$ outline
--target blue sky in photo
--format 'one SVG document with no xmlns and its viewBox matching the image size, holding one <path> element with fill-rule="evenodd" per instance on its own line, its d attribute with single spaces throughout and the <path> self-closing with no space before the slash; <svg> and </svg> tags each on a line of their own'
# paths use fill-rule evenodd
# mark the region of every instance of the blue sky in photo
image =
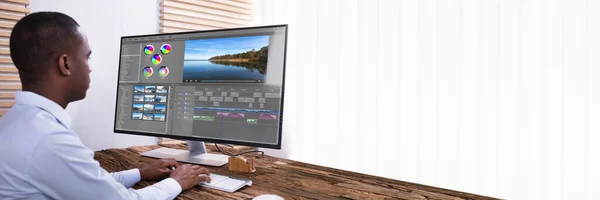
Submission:
<svg viewBox="0 0 600 200">
<path fill-rule="evenodd" d="M 144 86 L 135 86 L 135 91 L 139 91 L 143 92 L 144 90 Z"/>
<path fill-rule="evenodd" d="M 249 36 L 243 37 L 221 38 L 210 39 L 196 40 L 187 40 L 185 44 L 185 53 L 184 60 L 205 60 L 215 56 L 229 54 L 233 54 L 245 52 L 254 49 L 258 51 L 261 47 L 268 46 L 269 40 L 268 34 L 263 36 Z"/>
</svg>

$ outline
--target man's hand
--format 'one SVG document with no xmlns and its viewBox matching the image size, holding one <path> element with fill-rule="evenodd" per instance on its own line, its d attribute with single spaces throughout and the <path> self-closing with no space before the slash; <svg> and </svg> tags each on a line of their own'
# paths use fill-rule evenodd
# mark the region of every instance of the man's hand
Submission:
<svg viewBox="0 0 600 200">
<path fill-rule="evenodd" d="M 169 177 L 177 181 L 181 185 L 182 190 L 186 190 L 191 188 L 197 185 L 201 182 L 207 182 L 212 181 L 208 175 L 210 175 L 209 171 L 205 168 L 195 165 L 191 165 L 185 164 L 187 165 L 182 165 L 174 170 Z"/>
<path fill-rule="evenodd" d="M 168 158 L 170 159 L 163 159 L 157 160 L 148 165 L 142 166 L 144 167 L 139 168 L 141 180 L 145 180 L 156 181 L 161 180 L 165 178 L 172 172 L 171 168 L 173 167 L 176 168 L 180 166 L 178 162 L 176 160 L 172 159 Z"/>
</svg>

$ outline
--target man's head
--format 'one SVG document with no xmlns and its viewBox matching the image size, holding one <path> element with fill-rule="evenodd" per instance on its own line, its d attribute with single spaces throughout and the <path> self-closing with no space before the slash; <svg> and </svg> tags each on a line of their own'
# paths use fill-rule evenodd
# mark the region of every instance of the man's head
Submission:
<svg viewBox="0 0 600 200">
<path fill-rule="evenodd" d="M 89 74 L 91 71 L 88 64 L 88 60 L 91 52 L 86 36 L 80 31 L 78 23 L 70 17 L 64 14 L 56 12 L 37 12 L 24 17 L 15 25 L 11 34 L 10 41 L 11 58 L 18 70 L 24 90 L 53 90 L 51 91 L 38 91 L 36 92 L 55 93 L 60 93 L 61 97 L 66 103 L 79 100 L 84 98 L 90 82 Z"/>
</svg>

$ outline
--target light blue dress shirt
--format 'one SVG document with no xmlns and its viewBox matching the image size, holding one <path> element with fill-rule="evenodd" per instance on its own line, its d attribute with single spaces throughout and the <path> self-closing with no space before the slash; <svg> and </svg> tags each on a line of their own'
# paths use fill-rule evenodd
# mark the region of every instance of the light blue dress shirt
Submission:
<svg viewBox="0 0 600 200">
<path fill-rule="evenodd" d="M 151 186 L 138 190 L 128 189 L 140 181 L 140 174 L 138 169 L 134 169 L 115 173 L 109 173 L 100 167 L 99 163 L 94 158 L 94 152 L 84 146 L 77 134 L 70 130 L 71 118 L 65 110 L 53 101 L 32 92 L 17 92 L 16 97 L 16 103 L 0 120 L 0 199 L 108 199 L 112 200 L 123 199 L 173 199 L 183 190 L 173 178 L 168 178 Z"/>
</svg>

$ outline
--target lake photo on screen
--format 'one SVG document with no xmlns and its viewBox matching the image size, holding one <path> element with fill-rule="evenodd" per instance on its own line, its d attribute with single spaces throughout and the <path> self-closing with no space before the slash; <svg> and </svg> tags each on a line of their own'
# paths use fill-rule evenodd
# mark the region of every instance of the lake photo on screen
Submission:
<svg viewBox="0 0 600 200">
<path fill-rule="evenodd" d="M 267 70 L 269 35 L 264 35 L 260 36 L 253 36 L 191 40 L 185 42 L 184 71 L 183 80 L 199 81 L 204 80 L 226 80 L 265 81 Z"/>
</svg>

